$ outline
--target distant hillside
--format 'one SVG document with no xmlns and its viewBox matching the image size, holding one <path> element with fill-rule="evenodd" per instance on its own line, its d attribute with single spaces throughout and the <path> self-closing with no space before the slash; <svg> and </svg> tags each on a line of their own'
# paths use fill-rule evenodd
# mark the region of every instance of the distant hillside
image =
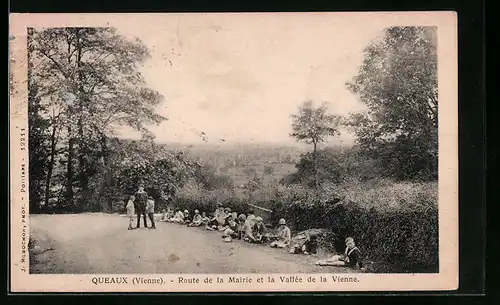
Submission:
<svg viewBox="0 0 500 305">
<path fill-rule="evenodd" d="M 290 146 L 275 144 L 236 144 L 222 143 L 214 144 L 210 143 L 198 144 L 166 143 L 168 144 L 158 144 L 168 151 L 182 151 L 190 159 L 198 162 L 214 169 L 217 174 L 231 177 L 235 185 L 242 185 L 253 179 L 258 178 L 265 184 L 277 182 L 285 176 L 296 171 L 295 165 L 299 160 L 301 155 L 311 151 L 311 147 L 307 145 L 299 146 Z M 331 146 L 326 149 L 332 150 L 341 149 L 339 146 L 335 147 Z"/>
<path fill-rule="evenodd" d="M 201 144 L 195 145 L 171 144 L 163 144 L 162 146 L 169 150 L 180 150 L 185 152 L 188 157 L 210 167 L 214 168 L 217 174 L 230 176 L 235 185 L 242 185 L 257 177 L 261 179 L 264 184 L 277 182 L 285 176 L 295 171 L 295 163 L 299 160 L 300 155 L 308 151 L 302 148 L 268 144 L 240 144 L 236 145 L 226 144 L 220 144 L 216 145 L 207 143 L 206 145 Z"/>
<path fill-rule="evenodd" d="M 189 156 L 203 163 L 207 163 L 216 166 L 221 166 L 229 162 L 234 165 L 247 165 L 265 163 L 295 163 L 302 154 L 309 150 L 300 148 L 266 144 L 242 144 L 234 145 L 217 144 L 219 145 L 211 144 L 186 145 L 180 144 L 163 144 L 162 146 L 169 150 L 182 150 Z"/>
</svg>

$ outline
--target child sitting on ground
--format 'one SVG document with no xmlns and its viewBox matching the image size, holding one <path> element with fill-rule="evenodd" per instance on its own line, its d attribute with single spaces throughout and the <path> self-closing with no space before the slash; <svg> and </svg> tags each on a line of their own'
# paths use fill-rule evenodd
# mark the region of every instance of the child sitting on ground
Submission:
<svg viewBox="0 0 500 305">
<path fill-rule="evenodd" d="M 245 229 L 244 240 L 250 242 L 253 238 L 253 233 L 252 231 L 255 224 L 255 220 L 256 218 L 253 210 L 250 210 L 246 219 L 244 227 Z"/>
<path fill-rule="evenodd" d="M 232 238 L 236 238 L 238 236 L 237 229 L 238 231 L 238 226 L 236 222 L 233 218 L 231 214 L 227 219 L 227 224 L 224 228 L 224 230 L 222 236 L 224 239 L 224 241 L 228 242 L 232 241 Z"/>
<path fill-rule="evenodd" d="M 239 223 L 238 214 L 237 212 L 232 212 L 231 215 L 234 221 L 236 221 L 236 223 Z"/>
<path fill-rule="evenodd" d="M 313 255 L 317 253 L 318 244 L 317 243 L 317 235 L 308 235 L 306 239 L 302 245 L 296 244 L 291 247 L 290 252 L 290 253 L 294 254 L 298 254 Z"/>
<path fill-rule="evenodd" d="M 189 224 L 191 222 L 191 218 L 188 210 L 186 210 L 188 209 L 184 210 L 183 216 L 184 224 Z"/>
<path fill-rule="evenodd" d="M 228 208 L 224 208 L 220 210 L 220 211 L 217 218 L 218 224 L 217 228 L 219 231 L 223 231 L 225 226 L 227 225 L 227 219 L 230 215 L 230 209 Z"/>
<path fill-rule="evenodd" d="M 358 267 L 363 270 L 363 265 L 360 250 L 355 246 L 355 242 L 352 237 L 348 237 L 345 241 L 346 245 L 345 253 L 342 255 L 335 255 L 329 259 L 317 261 L 315 265 L 326 266 L 346 266 L 352 268 Z"/>
<path fill-rule="evenodd" d="M 184 221 L 184 215 L 180 209 L 177 209 L 177 211 L 174 216 L 170 220 L 170 222 L 177 223 L 181 223 L 181 225 Z"/>
<path fill-rule="evenodd" d="M 275 235 L 269 237 L 274 240 L 270 245 L 272 247 L 282 248 L 286 248 L 290 243 L 291 239 L 291 232 L 288 226 L 286 226 L 286 222 L 284 218 L 280 218 L 277 231 Z"/>
<path fill-rule="evenodd" d="M 129 219 L 129 223 L 128 230 L 132 230 L 133 229 L 132 225 L 134 220 L 135 220 L 135 209 L 134 202 L 135 198 L 132 194 L 132 196 L 130 196 L 129 200 L 126 206 L 127 214 L 127 215 Z"/>
<path fill-rule="evenodd" d="M 201 225 L 202 225 L 202 217 L 199 212 L 200 211 L 196 209 L 193 218 L 192 222 L 187 225 L 190 227 L 197 227 Z"/>
<path fill-rule="evenodd" d="M 255 243 L 263 243 L 265 240 L 264 236 L 265 232 L 265 226 L 263 223 L 263 219 L 260 217 L 255 218 L 256 222 L 253 227 L 251 231 L 251 235 L 247 236 L 248 237 L 250 242 Z"/>
<path fill-rule="evenodd" d="M 165 209 L 167 210 L 163 209 L 162 213 L 163 211 L 162 217 L 162 221 L 166 221 L 167 222 L 174 216 L 171 209 L 169 208 Z"/>
<path fill-rule="evenodd" d="M 237 231 L 238 235 L 238 239 L 244 239 L 245 235 L 246 227 L 246 217 L 244 214 L 240 214 L 238 218 L 238 227 Z"/>
<path fill-rule="evenodd" d="M 206 224 L 206 229 L 212 231 L 217 230 L 219 223 L 217 219 L 218 215 L 217 216 L 218 211 L 214 212 L 211 218 L 209 218 L 209 221 L 207 225 Z"/>
<path fill-rule="evenodd" d="M 227 213 L 224 222 L 223 227 L 224 231 L 225 229 L 228 225 L 229 224 L 229 220 L 233 221 L 237 223 L 239 222 L 238 220 L 238 216 L 236 212 L 231 212 L 233 213 Z"/>
<path fill-rule="evenodd" d="M 203 226 L 204 225 L 206 226 L 209 225 L 210 219 L 206 214 L 205 212 L 202 212 L 201 221 Z"/>
</svg>

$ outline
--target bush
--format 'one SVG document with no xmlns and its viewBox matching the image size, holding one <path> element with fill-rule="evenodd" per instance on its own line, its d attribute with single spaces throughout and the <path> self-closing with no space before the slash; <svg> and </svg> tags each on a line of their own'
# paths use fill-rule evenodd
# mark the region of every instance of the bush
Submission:
<svg viewBox="0 0 500 305">
<path fill-rule="evenodd" d="M 244 213 L 249 209 L 245 199 L 245 196 L 234 189 L 223 189 L 207 190 L 198 184 L 196 183 L 189 183 L 178 191 L 174 200 L 174 207 L 177 208 L 190 210 L 191 212 L 195 209 L 209 213 L 213 212 L 216 208 L 218 203 L 222 205 L 222 206 L 231 208 L 232 210 Z"/>
<path fill-rule="evenodd" d="M 275 221 L 283 216 L 295 232 L 311 228 L 328 228 L 338 240 L 333 241 L 336 250 L 341 253 L 345 248 L 344 239 L 350 235 L 354 238 L 367 259 L 375 261 L 382 261 L 399 265 L 399 272 L 438 272 L 438 221 L 437 198 L 437 183 L 392 183 L 388 181 L 373 181 L 369 183 L 351 183 L 345 187 L 326 186 L 321 196 L 316 197 L 300 186 L 285 187 L 280 192 L 281 200 L 275 200 L 273 206 L 273 217 Z"/>
<path fill-rule="evenodd" d="M 324 184 L 319 194 L 306 186 L 295 184 L 290 185 L 266 184 L 255 190 L 225 189 L 207 190 L 197 183 L 188 183 L 176 192 L 175 207 L 192 210 L 197 209 L 209 213 L 214 211 L 218 203 L 240 213 L 247 213 L 250 207 L 247 202 L 273 210 L 269 220 L 274 226 L 281 217 L 285 218 L 293 233 L 311 229 L 326 229 L 330 234 L 323 244 L 337 252 L 343 252 L 345 248 L 344 239 L 349 236 L 353 237 L 367 259 L 384 265 L 373 272 L 438 272 L 438 211 L 437 207 L 438 193 L 437 183 L 395 183 L 389 180 L 374 179 L 362 182 L 352 179 L 342 184 Z"/>
</svg>

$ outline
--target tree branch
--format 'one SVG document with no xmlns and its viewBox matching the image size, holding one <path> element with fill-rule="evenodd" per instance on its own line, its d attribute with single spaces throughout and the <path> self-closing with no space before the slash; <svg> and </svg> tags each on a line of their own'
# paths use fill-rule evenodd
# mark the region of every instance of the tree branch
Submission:
<svg viewBox="0 0 500 305">
<path fill-rule="evenodd" d="M 62 74 L 63 74 L 64 77 L 68 78 L 68 74 L 67 73 L 60 64 L 60 63 L 56 61 L 53 57 L 44 51 L 40 50 L 40 53 L 46 57 L 54 63 Z"/>
</svg>

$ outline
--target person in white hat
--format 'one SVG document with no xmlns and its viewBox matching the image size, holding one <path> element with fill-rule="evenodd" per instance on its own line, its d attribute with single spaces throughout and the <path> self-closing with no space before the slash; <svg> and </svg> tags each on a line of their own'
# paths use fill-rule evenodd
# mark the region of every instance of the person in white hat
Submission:
<svg viewBox="0 0 500 305">
<path fill-rule="evenodd" d="M 194 212 L 193 218 L 192 221 L 188 226 L 193 227 L 197 227 L 201 225 L 202 225 L 202 217 L 198 209 L 197 208 Z"/>
<path fill-rule="evenodd" d="M 272 247 L 281 248 L 285 248 L 290 244 L 291 240 L 291 231 L 287 225 L 285 219 L 281 217 L 278 224 L 278 228 L 275 236 L 273 236 L 275 240 L 269 245 Z"/>
<path fill-rule="evenodd" d="M 189 210 L 185 209 L 183 214 L 184 218 L 184 224 L 189 224 L 191 222 L 191 218 L 189 212 Z"/>
</svg>

